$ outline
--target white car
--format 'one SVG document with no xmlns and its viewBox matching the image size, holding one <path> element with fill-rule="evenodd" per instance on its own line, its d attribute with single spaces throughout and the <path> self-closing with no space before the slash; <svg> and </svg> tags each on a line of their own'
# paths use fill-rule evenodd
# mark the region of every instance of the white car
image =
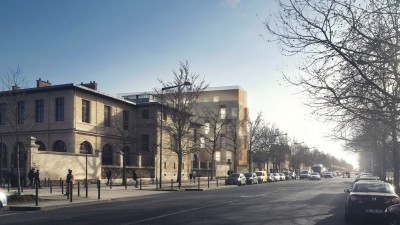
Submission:
<svg viewBox="0 0 400 225">
<path fill-rule="evenodd" d="M 321 180 L 321 177 L 319 173 L 315 172 L 311 173 L 311 174 L 309 178 L 311 180 Z"/>
<path fill-rule="evenodd" d="M 3 189 L 0 188 L 0 208 L 2 208 L 6 206 L 7 206 L 7 197 Z"/>
</svg>

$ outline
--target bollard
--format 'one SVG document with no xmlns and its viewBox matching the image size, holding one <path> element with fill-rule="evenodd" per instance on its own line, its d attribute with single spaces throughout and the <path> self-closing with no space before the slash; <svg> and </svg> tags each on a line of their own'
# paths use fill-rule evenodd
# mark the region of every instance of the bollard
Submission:
<svg viewBox="0 0 400 225">
<path fill-rule="evenodd" d="M 158 189 L 158 180 L 157 178 L 155 184 L 156 182 L 156 189 Z"/>
<path fill-rule="evenodd" d="M 112 179 L 110 179 L 110 183 L 109 184 L 111 190 L 112 188 Z"/>
<path fill-rule="evenodd" d="M 173 190 L 173 179 L 171 179 L 171 190 Z"/>
<path fill-rule="evenodd" d="M 60 183 L 60 188 L 63 187 L 63 182 L 62 178 L 60 178 L 60 182 L 59 185 Z"/>
<path fill-rule="evenodd" d="M 52 181 L 50 180 L 49 184 L 50 190 L 50 194 L 52 194 Z"/>
<path fill-rule="evenodd" d="M 85 197 L 88 198 L 88 181 L 85 177 Z"/>
<path fill-rule="evenodd" d="M 35 201 L 35 205 L 38 206 L 38 202 L 39 198 L 38 193 L 39 187 L 37 179 L 35 182 L 36 186 L 35 184 L 36 188 L 36 192 Z"/>
<path fill-rule="evenodd" d="M 8 179 L 8 187 L 7 188 L 9 193 L 10 191 L 10 179 Z"/>
<path fill-rule="evenodd" d="M 210 188 L 210 177 L 209 176 L 207 177 L 208 181 L 208 188 Z"/>
<path fill-rule="evenodd" d="M 76 196 L 80 197 L 80 182 L 78 182 L 78 191 L 77 189 L 78 195 Z"/>
<path fill-rule="evenodd" d="M 21 192 L 23 192 L 23 188 L 24 184 L 23 185 L 23 180 L 21 180 Z M 37 182 L 36 181 L 36 183 L 37 183 Z"/>
<path fill-rule="evenodd" d="M 142 181 L 143 180 L 139 179 L 139 185 L 141 191 L 142 189 Z"/>
<path fill-rule="evenodd" d="M 64 195 L 64 188 L 63 181 L 61 181 L 60 185 L 61 184 L 62 195 L 63 193 Z"/>
<path fill-rule="evenodd" d="M 217 188 L 219 186 L 218 179 L 218 177 L 216 177 L 216 182 Z"/>
<path fill-rule="evenodd" d="M 125 190 L 127 190 L 127 180 L 126 179 L 124 180 Z"/>
<path fill-rule="evenodd" d="M 200 189 L 200 177 L 198 177 L 198 189 Z"/>
<path fill-rule="evenodd" d="M 100 180 L 97 181 L 98 195 L 98 199 L 100 199 Z"/>
<path fill-rule="evenodd" d="M 70 202 L 73 202 L 73 183 L 70 183 Z"/>
<path fill-rule="evenodd" d="M 224 180 L 225 186 L 227 185 L 227 181 L 226 183 L 227 177 L 225 175 Z"/>
</svg>

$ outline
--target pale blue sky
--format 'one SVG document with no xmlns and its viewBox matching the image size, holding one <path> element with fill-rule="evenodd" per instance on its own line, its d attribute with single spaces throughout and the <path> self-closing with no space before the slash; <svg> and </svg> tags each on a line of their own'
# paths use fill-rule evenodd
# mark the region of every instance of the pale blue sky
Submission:
<svg viewBox="0 0 400 225">
<path fill-rule="evenodd" d="M 36 79 L 48 80 L 53 84 L 75 83 L 97 81 L 99 91 L 114 95 L 119 93 L 147 91 L 160 86 L 157 79 L 172 80 L 172 69 L 177 69 L 180 61 L 188 61 L 192 73 L 200 74 L 213 86 L 225 86 L 238 85 L 248 91 L 248 106 L 253 117 L 259 112 L 263 112 L 266 121 L 274 123 L 283 131 L 299 141 L 304 141 L 307 145 L 353 161 L 354 157 L 350 158 L 340 151 L 340 146 L 323 138 L 329 130 L 328 126 L 316 122 L 302 105 L 302 100 L 295 89 L 279 85 L 282 76 L 277 69 L 293 66 L 293 59 L 282 57 L 276 44 L 266 42 L 259 34 L 267 38 L 262 22 L 276 6 L 272 0 L 110 0 L 40 0 L 34 1 L 20 0 L 0 0 L 0 73 L 4 73 L 19 66 L 30 87 L 34 87 Z"/>
</svg>

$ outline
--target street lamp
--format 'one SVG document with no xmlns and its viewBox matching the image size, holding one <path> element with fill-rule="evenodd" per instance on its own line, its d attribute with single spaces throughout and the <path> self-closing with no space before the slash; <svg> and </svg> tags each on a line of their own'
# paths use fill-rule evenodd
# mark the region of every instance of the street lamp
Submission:
<svg viewBox="0 0 400 225">
<path fill-rule="evenodd" d="M 187 82 L 185 82 L 182 84 L 172 86 L 164 87 L 161 90 L 161 116 L 160 127 L 161 125 L 160 132 L 160 156 L 159 171 L 160 169 L 159 176 L 159 187 L 161 190 L 162 186 L 162 150 L 162 146 L 163 124 L 163 95 L 165 90 L 173 89 L 174 88 L 184 86 L 188 86 L 192 84 L 193 83 Z"/>
<path fill-rule="evenodd" d="M 85 150 L 85 190 L 86 198 L 88 198 L 88 150 L 85 144 L 85 142 L 83 142 L 79 145 L 81 145 L 81 149 L 84 150 Z"/>
</svg>

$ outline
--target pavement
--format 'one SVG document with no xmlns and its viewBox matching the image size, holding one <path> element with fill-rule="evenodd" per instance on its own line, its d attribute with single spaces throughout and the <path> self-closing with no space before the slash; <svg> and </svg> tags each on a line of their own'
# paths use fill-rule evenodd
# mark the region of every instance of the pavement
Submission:
<svg viewBox="0 0 400 225">
<path fill-rule="evenodd" d="M 103 183 L 101 185 L 99 199 L 99 192 L 96 184 L 88 184 L 88 195 L 86 198 L 86 190 L 84 185 L 74 185 L 72 200 L 65 195 L 65 191 L 59 186 L 55 186 L 51 188 L 48 186 L 44 186 L 38 190 L 38 196 L 39 198 L 37 206 L 35 200 L 27 202 L 14 202 L 8 201 L 8 205 L 1 210 L 24 211 L 46 210 L 83 205 L 96 204 L 118 200 L 129 200 L 139 196 L 156 195 L 167 193 L 171 191 L 205 191 L 226 188 L 238 187 L 234 185 L 225 186 L 224 182 L 224 178 L 218 179 L 218 183 L 216 180 L 208 181 L 208 178 L 200 178 L 200 184 L 196 178 L 196 183 L 188 181 L 183 181 L 180 189 L 179 190 L 176 182 L 163 183 L 161 189 L 156 186 L 156 184 L 142 182 L 144 183 L 137 188 L 134 187 L 133 183 L 129 183 L 126 187 L 119 184 L 110 186 Z M 36 189 L 30 188 L 28 189 L 24 188 L 20 195 L 36 195 Z M 10 188 L 9 192 L 7 187 L 3 188 L 7 196 L 14 195 L 18 189 Z"/>
</svg>

